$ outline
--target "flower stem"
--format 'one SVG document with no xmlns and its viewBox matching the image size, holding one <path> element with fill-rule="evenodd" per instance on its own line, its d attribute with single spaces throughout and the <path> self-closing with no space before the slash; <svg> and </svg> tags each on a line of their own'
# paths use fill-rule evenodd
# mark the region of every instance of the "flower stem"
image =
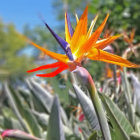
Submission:
<svg viewBox="0 0 140 140">
<path fill-rule="evenodd" d="M 99 97 L 94 83 L 92 79 L 90 77 L 89 79 L 89 84 L 87 84 L 88 86 L 89 91 L 92 102 L 95 108 L 95 110 L 97 114 L 99 121 L 100 126 L 103 136 L 105 140 L 111 140 L 111 137 L 109 128 L 106 117 L 101 101 Z"/>
<path fill-rule="evenodd" d="M 104 140 L 111 140 L 111 136 L 109 128 L 107 121 L 107 120 L 102 104 L 97 92 L 94 82 L 92 79 L 91 75 L 89 73 L 85 68 L 81 67 L 78 67 L 73 71 L 75 75 L 78 80 L 78 81 L 82 82 L 82 84 L 86 86 L 88 90 L 93 104 L 97 115 L 98 117 L 99 122 L 103 137 L 104 137 Z"/>
</svg>

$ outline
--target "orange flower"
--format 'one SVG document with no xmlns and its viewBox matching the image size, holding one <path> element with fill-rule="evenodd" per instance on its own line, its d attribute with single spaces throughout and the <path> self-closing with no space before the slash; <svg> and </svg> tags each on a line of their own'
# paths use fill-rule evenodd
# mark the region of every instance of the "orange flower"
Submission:
<svg viewBox="0 0 140 140">
<path fill-rule="evenodd" d="M 130 34 L 130 38 L 125 31 L 123 34 L 124 36 L 124 41 L 128 43 L 128 44 L 132 44 L 134 39 L 135 33 L 135 29 L 132 29 L 131 33 Z"/>
<path fill-rule="evenodd" d="M 65 33 L 66 41 L 60 37 L 49 27 L 47 23 L 44 22 L 46 26 L 66 53 L 66 55 L 62 54 L 60 54 L 47 50 L 36 44 L 30 40 L 28 40 L 30 44 L 32 44 L 33 45 L 52 58 L 57 60 L 58 62 L 52 64 L 48 64 L 28 71 L 29 72 L 34 72 L 40 70 L 52 68 L 59 68 L 54 71 L 50 73 L 44 74 L 37 74 L 37 76 L 44 77 L 53 77 L 55 76 L 64 70 L 68 69 L 72 70 L 71 71 L 75 69 L 77 65 L 80 65 L 82 60 L 86 57 L 93 60 L 103 61 L 105 62 L 114 64 L 126 67 L 140 67 L 137 65 L 132 63 L 125 59 L 121 58 L 122 57 L 107 52 L 102 50 L 103 49 L 109 44 L 111 43 L 119 37 L 120 37 L 120 35 L 112 36 L 110 36 L 104 39 L 99 40 L 99 38 L 103 30 L 109 16 L 109 14 L 108 13 L 101 25 L 92 33 L 95 24 L 98 17 L 98 15 L 94 18 L 89 29 L 87 31 L 88 11 L 88 6 L 87 6 L 80 19 L 80 21 L 77 17 L 77 25 L 74 32 L 72 27 L 67 13 L 65 13 Z"/>
<path fill-rule="evenodd" d="M 137 44 L 134 45 L 133 43 L 135 34 L 135 30 L 133 27 L 132 32 L 131 30 L 129 37 L 126 32 L 123 33 L 124 39 L 124 41 L 128 43 L 129 46 L 126 50 L 123 55 L 124 58 L 128 58 L 127 57 L 129 51 L 128 50 L 130 47 L 130 49 L 134 54 L 137 58 L 138 56 L 138 55 L 135 49 L 134 50 L 135 46 L 139 45 Z"/>
<path fill-rule="evenodd" d="M 113 78 L 113 70 L 108 66 L 110 65 L 106 65 L 106 76 L 105 74 L 106 78 Z M 117 79 L 119 76 L 120 78 L 121 72 L 122 70 L 123 72 L 123 68 L 121 67 L 117 67 L 116 74 Z"/>
</svg>

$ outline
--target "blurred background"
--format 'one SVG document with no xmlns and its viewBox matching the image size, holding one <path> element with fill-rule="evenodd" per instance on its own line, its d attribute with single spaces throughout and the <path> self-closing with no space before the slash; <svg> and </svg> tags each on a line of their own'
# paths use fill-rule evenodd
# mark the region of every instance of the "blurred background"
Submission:
<svg viewBox="0 0 140 140">
<path fill-rule="evenodd" d="M 38 0 L 5 0 L 0 2 L 0 128 L 4 129 L 11 128 L 23 128 L 20 130 L 27 130 L 22 126 L 18 127 L 18 122 L 13 123 L 18 115 L 16 111 L 18 110 L 23 118 L 28 122 L 31 129 L 36 127 L 31 125 L 29 119 L 33 113 L 36 117 L 41 112 L 48 114 L 50 110 L 45 109 L 46 105 L 46 100 L 40 94 L 44 93 L 48 96 L 52 94 L 57 94 L 63 107 L 69 118 L 73 109 L 69 105 L 78 105 L 77 100 L 73 92 L 70 77 L 67 70 L 52 78 L 37 78 L 35 73 L 28 74 L 26 71 L 52 62 L 53 60 L 20 38 L 18 33 L 23 34 L 32 40 L 37 44 L 49 50 L 56 52 L 63 53 L 61 48 L 47 29 L 40 18 L 41 15 L 51 28 L 59 35 L 65 39 L 64 15 L 66 10 L 67 11 L 71 20 L 74 29 L 76 24 L 75 13 L 80 17 L 87 4 L 89 5 L 88 26 L 90 26 L 91 21 L 95 16 L 96 14 L 100 14 L 95 26 L 95 30 L 98 27 L 105 17 L 108 12 L 110 15 L 101 38 L 113 35 L 122 34 L 122 37 L 112 43 L 108 47 L 111 52 L 123 57 L 137 64 L 140 64 L 140 0 Z M 109 72 L 109 69 L 116 72 L 118 68 L 112 65 L 108 65 L 102 62 L 86 60 L 83 64 L 88 70 L 96 82 L 96 85 L 99 91 L 106 86 L 105 90 L 107 94 L 110 93 L 111 97 L 117 102 L 113 97 L 117 92 L 119 97 L 118 106 L 125 112 L 127 117 L 129 118 L 129 114 L 127 114 L 127 105 L 124 106 L 125 102 L 124 98 L 124 91 L 121 84 L 117 87 L 117 83 L 113 83 L 115 80 L 109 85 L 105 80 L 112 77 Z M 127 69 L 127 72 L 133 72 L 138 79 L 140 79 L 140 69 Z M 28 79 L 32 79 L 38 82 L 40 86 L 30 80 L 32 86 L 28 85 Z M 135 88 L 131 85 L 131 89 L 137 89 L 138 93 L 140 89 L 140 85 Z M 45 130 L 48 124 L 44 126 L 43 122 L 40 127 Z M 33 134 L 39 137 L 41 136 L 33 129 Z M 41 71 L 46 73 L 51 72 L 52 70 Z M 44 92 L 45 88 L 49 95 Z M 30 111 L 34 110 L 38 112 L 30 112 Z M 74 102 L 71 98 L 75 98 Z M 36 95 L 36 92 L 41 93 Z M 27 114 L 26 108 L 29 112 Z M 36 119 L 32 116 L 34 121 Z M 10 119 L 9 116 L 13 116 Z M 18 119 L 20 122 L 20 117 Z M 139 109 L 140 111 L 140 104 Z"/>
<path fill-rule="evenodd" d="M 55 52 L 63 53 L 60 47 L 56 42 L 43 23 L 39 17 L 41 15 L 50 26 L 55 31 L 62 37 L 64 37 L 64 12 L 67 10 L 72 22 L 72 26 L 75 27 L 76 23 L 75 17 L 75 13 L 77 13 L 79 17 L 87 4 L 89 5 L 89 23 L 95 16 L 98 12 L 99 16 L 95 27 L 96 29 L 103 20 L 107 13 L 110 13 L 110 17 L 104 30 L 104 35 L 110 35 L 122 33 L 125 35 L 110 45 L 115 53 L 122 56 L 125 51 L 130 47 L 136 47 L 126 58 L 137 64 L 140 64 L 139 46 L 140 38 L 140 4 L 139 0 L 78 0 L 74 1 L 66 0 L 43 0 L 37 1 L 29 0 L 20 1 L 16 0 L 10 1 L 11 0 L 6 0 L 1 2 L 0 7 L 0 70 L 0 84 L 5 80 L 16 81 L 23 79 L 27 76 L 34 77 L 34 74 L 27 74 L 26 71 L 30 69 L 34 68 L 42 64 L 50 63 L 52 60 L 48 57 L 32 46 L 28 44 L 18 37 L 17 32 L 21 33 L 25 35 L 32 40 L 43 47 Z M 92 62 L 94 61 L 83 64 L 87 68 L 95 80 L 102 80 L 104 74 L 105 64 L 102 62 Z M 60 74 L 56 77 L 52 78 L 44 78 L 43 80 L 49 82 L 54 81 L 63 82 Z M 132 33 L 134 37 L 130 41 L 128 40 Z M 135 72 L 139 71 L 135 69 Z"/>
</svg>

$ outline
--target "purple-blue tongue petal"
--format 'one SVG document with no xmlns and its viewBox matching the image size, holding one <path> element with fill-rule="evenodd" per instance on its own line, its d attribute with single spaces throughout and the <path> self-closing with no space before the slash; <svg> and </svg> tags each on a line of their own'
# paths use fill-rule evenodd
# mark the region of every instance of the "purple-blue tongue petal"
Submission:
<svg viewBox="0 0 140 140">
<path fill-rule="evenodd" d="M 52 34 L 57 41 L 63 49 L 64 50 L 66 54 L 72 62 L 73 59 L 74 61 L 71 50 L 68 43 L 63 39 L 56 34 L 48 25 L 45 21 L 43 21 L 45 25 Z"/>
<path fill-rule="evenodd" d="M 71 24 L 70 19 L 66 11 L 66 15 L 68 26 L 69 32 L 72 38 L 73 34 L 73 29 Z"/>
</svg>

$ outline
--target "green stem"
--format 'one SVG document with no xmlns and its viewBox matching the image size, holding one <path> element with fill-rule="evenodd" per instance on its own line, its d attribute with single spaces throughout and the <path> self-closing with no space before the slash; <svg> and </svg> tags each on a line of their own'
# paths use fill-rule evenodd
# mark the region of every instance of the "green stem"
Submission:
<svg viewBox="0 0 140 140">
<path fill-rule="evenodd" d="M 103 136 L 105 140 L 111 140 L 111 137 L 109 128 L 106 117 L 101 101 L 99 97 L 94 83 L 92 79 L 90 77 L 89 79 L 89 84 L 87 84 L 88 86 L 89 91 L 92 102 L 95 108 L 95 110 L 97 114 L 99 121 L 99 122 Z"/>
<path fill-rule="evenodd" d="M 116 89 L 117 85 L 117 77 L 116 72 L 117 66 L 115 65 L 113 65 L 113 74 L 114 86 L 113 85 L 115 96 L 115 100 L 116 104 L 118 101 L 118 97 L 117 90 L 116 91 L 117 87 Z"/>
<path fill-rule="evenodd" d="M 81 81 L 79 82 L 81 83 L 85 86 L 86 86 L 89 91 L 90 96 L 94 107 L 98 118 L 99 122 L 103 137 L 104 137 L 104 140 L 111 140 L 111 136 L 109 128 L 106 117 L 101 101 L 99 97 L 94 83 L 91 76 L 88 71 L 84 68 L 82 67 L 78 67 L 77 69 L 73 71 L 76 77 L 77 81 Z"/>
<path fill-rule="evenodd" d="M 124 68 L 123 69 L 123 73 L 121 73 L 122 78 L 124 82 L 123 81 L 123 86 L 125 90 L 124 89 L 125 93 L 124 91 L 125 95 L 126 101 L 129 111 L 128 110 L 129 114 L 129 119 L 134 127 L 135 121 L 135 110 L 134 106 L 132 102 L 132 95 L 129 83 L 128 82 L 127 75 L 127 71 L 126 67 Z"/>
</svg>

